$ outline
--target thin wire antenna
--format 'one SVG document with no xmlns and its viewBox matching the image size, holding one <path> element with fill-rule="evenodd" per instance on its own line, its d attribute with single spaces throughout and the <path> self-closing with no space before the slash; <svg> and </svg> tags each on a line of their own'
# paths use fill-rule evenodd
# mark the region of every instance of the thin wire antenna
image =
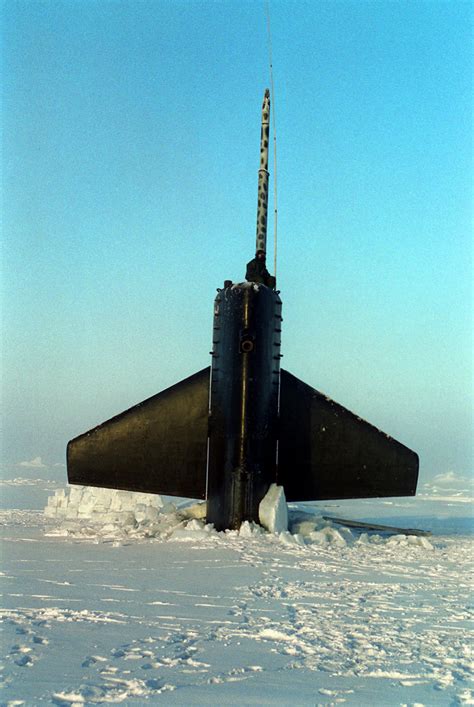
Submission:
<svg viewBox="0 0 474 707">
<path fill-rule="evenodd" d="M 277 271 L 277 236 L 278 214 L 277 187 L 277 145 L 276 126 L 275 103 L 275 98 L 273 74 L 272 49 L 271 29 L 270 20 L 270 0 L 266 0 L 267 29 L 268 35 L 269 69 L 270 73 L 271 95 L 272 109 L 271 113 L 272 117 L 273 145 L 273 155 L 274 163 L 273 176 L 274 196 L 274 274 L 276 279 Z"/>
</svg>

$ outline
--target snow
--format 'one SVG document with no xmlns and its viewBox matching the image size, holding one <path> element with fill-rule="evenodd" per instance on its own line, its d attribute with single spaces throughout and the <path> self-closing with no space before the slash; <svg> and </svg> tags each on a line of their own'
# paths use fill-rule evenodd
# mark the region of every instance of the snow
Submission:
<svg viewBox="0 0 474 707">
<path fill-rule="evenodd" d="M 142 494 L 83 488 L 60 489 L 43 500 L 46 478 L 36 485 L 14 480 L 24 499 L 22 508 L 4 507 L 0 514 L 3 598 L 2 673 L 2 705 L 178 704 L 419 705 L 474 704 L 472 678 L 472 581 L 469 576 L 473 547 L 472 527 L 464 514 L 467 504 L 418 499 L 400 499 L 289 505 L 287 524 L 267 531 L 255 523 L 244 523 L 239 531 L 218 532 L 205 521 L 205 504 Z M 343 516 L 435 530 L 431 538 L 350 530 L 322 519 L 329 514 Z M 273 504 L 268 501 L 270 516 L 276 520 L 279 492 L 272 489 Z"/>
<path fill-rule="evenodd" d="M 260 288 L 258 283 L 243 281 L 245 282 L 233 283 L 231 287 L 232 290 L 237 289 L 252 289 L 255 291 L 259 291 Z"/>
<path fill-rule="evenodd" d="M 28 461 L 23 461 L 18 464 L 18 466 L 29 468 L 42 468 L 42 469 L 46 468 L 46 466 L 43 462 L 41 456 L 38 456 Z"/>
</svg>

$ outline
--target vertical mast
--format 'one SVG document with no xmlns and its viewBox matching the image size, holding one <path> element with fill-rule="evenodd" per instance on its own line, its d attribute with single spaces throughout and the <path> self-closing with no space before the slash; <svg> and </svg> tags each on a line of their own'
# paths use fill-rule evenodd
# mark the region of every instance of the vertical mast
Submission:
<svg viewBox="0 0 474 707">
<path fill-rule="evenodd" d="M 262 250 L 266 253 L 267 222 L 268 204 L 268 183 L 269 179 L 268 164 L 269 131 L 270 111 L 270 91 L 266 88 L 264 96 L 262 107 L 261 138 L 260 147 L 260 166 L 258 174 L 258 196 L 257 219 L 256 242 L 256 250 Z"/>
</svg>

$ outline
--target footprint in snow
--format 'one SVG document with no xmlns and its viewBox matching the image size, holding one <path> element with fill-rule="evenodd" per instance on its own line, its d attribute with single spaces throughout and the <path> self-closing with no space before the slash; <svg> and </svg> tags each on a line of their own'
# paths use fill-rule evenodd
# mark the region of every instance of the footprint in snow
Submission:
<svg viewBox="0 0 474 707">
<path fill-rule="evenodd" d="M 121 658 L 125 656 L 126 654 L 125 650 L 121 649 L 113 649 L 111 652 L 112 656 L 115 658 Z"/>
<path fill-rule="evenodd" d="M 145 683 L 146 687 L 147 687 L 152 690 L 161 690 L 164 686 L 165 684 L 163 680 L 159 679 L 151 678 L 153 679 L 146 680 Z"/>
<path fill-rule="evenodd" d="M 23 627 L 17 627 L 16 629 L 16 633 L 19 635 L 27 635 L 33 632 Z M 12 623 L 14 623 L 13 621 Z"/>
<path fill-rule="evenodd" d="M 32 667 L 33 663 L 33 658 L 28 655 L 24 655 L 13 662 L 20 667 Z"/>
<path fill-rule="evenodd" d="M 30 647 L 20 645 L 16 645 L 11 648 L 10 654 L 12 657 L 15 664 L 20 667 L 31 667 L 33 663 L 33 657 L 28 654 L 32 651 Z"/>
<path fill-rule="evenodd" d="M 82 661 L 81 667 L 82 667 L 86 668 L 99 662 L 106 662 L 106 658 L 101 656 L 87 656 L 83 662 Z"/>
<path fill-rule="evenodd" d="M 48 639 L 38 635 L 34 635 L 33 638 L 33 643 L 45 645 L 49 643 Z"/>
</svg>

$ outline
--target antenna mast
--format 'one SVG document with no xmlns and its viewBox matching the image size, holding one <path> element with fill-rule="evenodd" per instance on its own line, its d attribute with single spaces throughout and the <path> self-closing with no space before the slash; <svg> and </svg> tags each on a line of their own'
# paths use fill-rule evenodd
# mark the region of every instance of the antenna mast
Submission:
<svg viewBox="0 0 474 707">
<path fill-rule="evenodd" d="M 267 226 L 268 204 L 268 183 L 269 179 L 268 164 L 269 131 L 270 109 L 270 91 L 266 88 L 264 96 L 262 107 L 261 138 L 260 147 L 260 166 L 258 174 L 258 195 L 257 218 L 256 245 L 256 251 L 261 250 L 266 252 Z"/>
</svg>

